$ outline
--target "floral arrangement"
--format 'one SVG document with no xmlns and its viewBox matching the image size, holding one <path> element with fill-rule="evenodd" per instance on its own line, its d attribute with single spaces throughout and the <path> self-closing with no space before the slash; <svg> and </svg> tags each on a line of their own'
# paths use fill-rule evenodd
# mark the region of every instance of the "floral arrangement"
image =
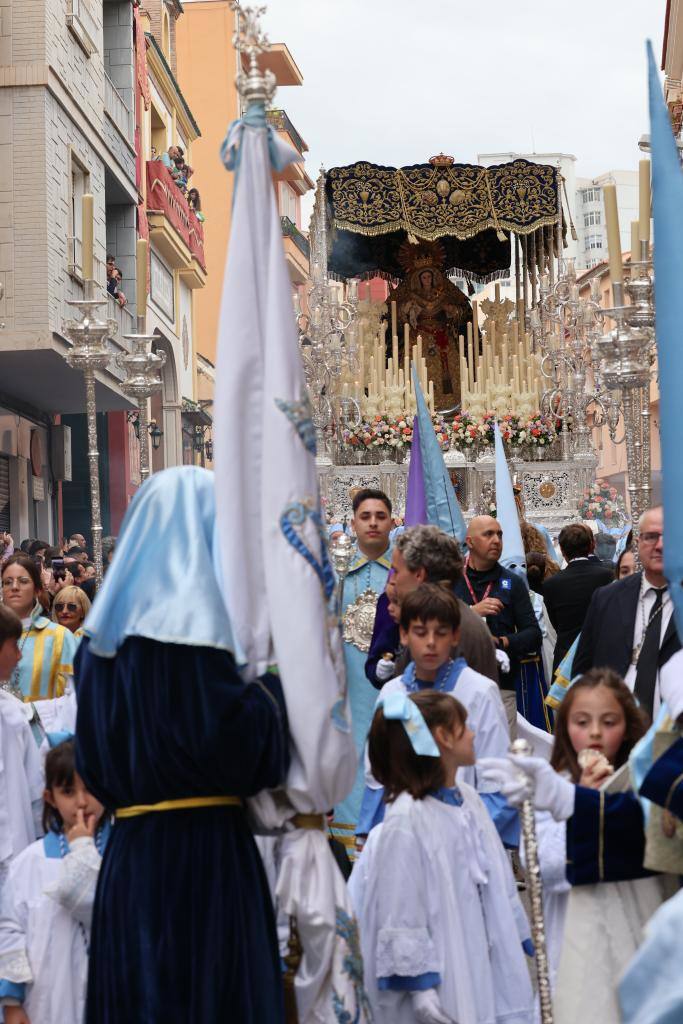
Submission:
<svg viewBox="0 0 683 1024">
<path fill-rule="evenodd" d="M 554 417 L 538 413 L 534 416 L 523 426 L 526 434 L 525 441 L 535 447 L 547 447 L 552 444 L 556 437 L 557 433 L 556 422 Z"/>
<path fill-rule="evenodd" d="M 505 414 L 499 421 L 499 426 L 501 433 L 502 439 L 507 445 L 519 447 L 527 441 L 527 425 L 516 414 Z"/>
<path fill-rule="evenodd" d="M 625 510 L 624 503 L 616 488 L 611 486 L 603 479 L 598 479 L 590 488 L 584 491 L 579 513 L 583 519 L 592 520 L 599 520 L 608 525 L 614 525 L 624 520 L 625 516 Z"/>
<path fill-rule="evenodd" d="M 385 415 L 376 415 L 371 421 L 363 420 L 357 426 L 344 429 L 342 437 L 344 446 L 355 450 L 372 449 L 402 449 L 411 445 L 413 436 L 413 415 L 408 415 L 395 420 Z M 450 432 L 448 424 L 442 416 L 434 415 L 432 420 L 436 435 L 442 449 L 447 450 L 450 444 Z"/>
<path fill-rule="evenodd" d="M 455 446 L 461 451 L 465 452 L 473 448 L 477 441 L 479 436 L 476 420 L 466 412 L 455 415 L 452 425 L 452 433 Z"/>
</svg>

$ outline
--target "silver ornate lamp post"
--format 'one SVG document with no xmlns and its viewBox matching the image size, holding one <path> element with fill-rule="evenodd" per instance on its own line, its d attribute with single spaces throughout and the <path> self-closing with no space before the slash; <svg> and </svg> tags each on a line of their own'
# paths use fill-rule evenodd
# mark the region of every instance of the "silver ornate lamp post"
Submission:
<svg viewBox="0 0 683 1024">
<path fill-rule="evenodd" d="M 147 402 L 151 395 L 160 390 L 163 384 L 160 374 L 166 360 L 166 352 L 153 352 L 151 347 L 156 335 L 147 333 L 146 328 L 148 246 L 147 239 L 139 239 L 136 246 L 137 286 L 137 294 L 136 298 L 138 314 L 136 323 L 137 331 L 123 336 L 131 343 L 131 353 L 120 353 L 117 357 L 117 365 L 127 374 L 120 387 L 126 394 L 137 401 L 139 412 L 138 420 L 140 443 L 140 473 L 143 484 L 150 474 L 149 451 L 150 427 Z"/>
<path fill-rule="evenodd" d="M 140 472 L 142 483 L 146 480 L 150 473 L 149 450 L 150 428 L 147 401 L 151 395 L 163 387 L 160 372 L 165 363 L 166 355 L 163 351 L 156 353 L 151 350 L 151 345 L 156 335 L 146 333 L 145 326 L 146 316 L 137 317 L 138 332 L 124 336 L 131 344 L 131 353 L 120 353 L 116 360 L 118 366 L 126 373 L 126 377 L 120 386 L 124 393 L 137 401 L 139 412 L 140 457 Z"/>
<path fill-rule="evenodd" d="M 79 311 L 82 319 L 64 321 L 64 330 L 73 347 L 64 357 L 69 366 L 83 373 L 85 385 L 89 476 L 91 507 L 91 528 L 93 543 L 93 557 L 97 588 L 101 584 L 103 575 L 101 510 L 99 480 L 99 455 L 97 441 L 95 378 L 96 371 L 105 369 L 113 357 L 106 341 L 118 331 L 117 323 L 110 319 L 98 319 L 97 310 L 106 304 L 106 299 L 95 299 L 95 282 L 91 279 L 86 281 L 86 297 L 81 301 L 71 301 L 67 303 Z"/>
</svg>

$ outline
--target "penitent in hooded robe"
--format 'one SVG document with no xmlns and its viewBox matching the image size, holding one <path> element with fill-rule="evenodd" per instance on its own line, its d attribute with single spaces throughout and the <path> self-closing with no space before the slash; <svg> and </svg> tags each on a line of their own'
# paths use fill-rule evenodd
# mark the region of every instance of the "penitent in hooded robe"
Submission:
<svg viewBox="0 0 683 1024">
<path fill-rule="evenodd" d="M 232 634 L 216 577 L 214 484 L 211 473 L 192 466 L 156 473 L 137 494 L 127 514 L 116 555 L 88 621 L 76 664 L 78 702 L 77 766 L 89 789 L 111 810 L 176 801 L 222 797 L 245 798 L 283 781 L 288 767 L 287 716 L 278 678 L 274 674 L 247 685 L 242 681 L 234 660 Z M 283 1020 L 281 977 L 272 907 L 263 869 L 241 802 L 149 811 L 116 819 L 100 876 L 94 911 L 86 1017 L 88 1024 L 157 1024 L 168 1021 L 239 1021 L 243 1024 L 277 1024 Z"/>
</svg>

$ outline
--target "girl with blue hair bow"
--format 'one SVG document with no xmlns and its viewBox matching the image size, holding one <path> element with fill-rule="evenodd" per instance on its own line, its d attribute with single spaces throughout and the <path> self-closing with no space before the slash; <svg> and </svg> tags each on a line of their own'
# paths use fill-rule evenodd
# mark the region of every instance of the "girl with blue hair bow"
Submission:
<svg viewBox="0 0 683 1024">
<path fill-rule="evenodd" d="M 457 768 L 474 763 L 474 734 L 467 726 L 465 708 L 451 694 L 429 691 L 411 694 L 393 692 L 380 699 L 369 734 L 369 756 L 374 776 L 383 784 L 388 805 L 384 822 L 373 830 L 351 876 L 349 887 L 360 929 L 365 984 L 377 1024 L 477 1024 L 505 1020 L 507 1024 L 532 1024 L 533 996 L 523 951 L 531 952 L 528 924 L 504 848 L 479 796 L 471 786 L 454 784 Z"/>
</svg>

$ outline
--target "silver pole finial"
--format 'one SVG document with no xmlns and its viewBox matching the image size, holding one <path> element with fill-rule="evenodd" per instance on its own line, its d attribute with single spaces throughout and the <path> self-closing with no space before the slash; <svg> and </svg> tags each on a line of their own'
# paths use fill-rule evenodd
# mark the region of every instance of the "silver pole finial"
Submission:
<svg viewBox="0 0 683 1024">
<path fill-rule="evenodd" d="M 268 69 L 261 70 L 258 61 L 259 56 L 269 51 L 270 45 L 267 35 L 262 31 L 260 23 L 261 16 L 268 10 L 265 6 L 242 8 L 237 0 L 232 0 L 231 9 L 238 14 L 237 27 L 233 37 L 233 44 L 238 53 L 246 56 L 248 63 L 248 70 L 246 74 L 240 66 L 236 79 L 236 85 L 245 109 L 252 103 L 270 103 L 275 93 L 277 84 L 275 75 Z"/>
</svg>

